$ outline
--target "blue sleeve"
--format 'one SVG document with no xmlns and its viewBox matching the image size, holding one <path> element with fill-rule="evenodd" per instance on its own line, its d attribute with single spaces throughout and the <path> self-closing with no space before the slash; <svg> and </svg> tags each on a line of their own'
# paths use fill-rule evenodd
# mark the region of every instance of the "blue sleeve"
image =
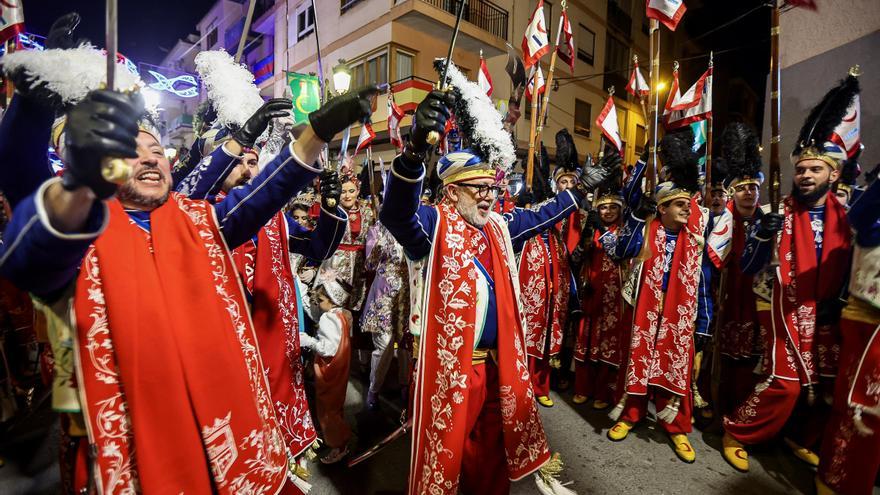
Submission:
<svg viewBox="0 0 880 495">
<path fill-rule="evenodd" d="M 859 197 L 853 204 L 848 213 L 848 219 L 852 228 L 856 231 L 856 243 L 863 247 L 875 247 L 880 245 L 880 180 L 875 180 Z"/>
<path fill-rule="evenodd" d="M 61 179 L 55 179 L 44 183 L 36 192 L 27 197 L 17 206 L 4 234 L 4 242 L 0 244 L 0 276 L 7 278 L 18 287 L 50 302 L 70 284 L 74 281 L 85 253 L 89 246 L 107 226 L 108 214 L 103 202 L 95 201 L 89 214 L 86 225 L 82 233 L 62 233 L 51 227 L 43 205 L 42 197 L 48 185 Z"/>
<path fill-rule="evenodd" d="M 616 258 L 616 249 L 619 239 L 617 231 L 606 230 L 599 236 L 599 241 L 606 255 L 612 258 Z"/>
<path fill-rule="evenodd" d="M 176 191 L 192 199 L 206 199 L 212 202 L 216 194 L 220 192 L 224 181 L 238 163 L 239 157 L 232 154 L 223 146 L 218 147 L 209 155 L 201 160 L 190 172 L 187 176 L 175 184 Z"/>
<path fill-rule="evenodd" d="M 536 211 L 518 208 L 511 212 L 504 215 L 508 226 L 514 251 L 517 252 L 521 251 L 526 241 L 550 228 L 576 210 L 582 198 L 581 193 L 568 190 L 557 195 L 555 199 L 543 205 Z"/>
<path fill-rule="evenodd" d="M 613 258 L 617 260 L 627 259 L 636 257 L 640 252 L 644 238 L 644 233 L 645 221 L 629 214 L 617 237 L 617 241 L 614 250 Z"/>
<path fill-rule="evenodd" d="M 193 143 L 190 148 L 185 161 L 179 163 L 172 171 L 173 186 L 176 190 L 178 185 L 198 164 L 202 158 L 202 150 L 204 142 L 204 138 L 197 138 Z"/>
<path fill-rule="evenodd" d="M 697 334 L 711 336 L 712 334 L 712 329 L 710 325 L 714 308 L 711 292 L 711 284 L 714 266 L 708 256 L 704 253 L 702 260 L 700 277 L 697 296 L 697 314 L 695 330 Z"/>
<path fill-rule="evenodd" d="M 347 220 L 347 215 L 337 206 L 335 213 L 329 213 L 322 208 L 315 230 L 310 230 L 303 227 L 286 214 L 285 216 L 288 225 L 289 239 L 289 250 L 294 253 L 299 254 L 316 261 L 322 261 L 331 257 L 336 250 L 345 232 Z"/>
<path fill-rule="evenodd" d="M 424 168 L 420 169 L 418 177 L 406 172 L 405 167 L 401 167 L 399 162 L 402 158 L 398 156 L 393 162 L 386 186 L 384 201 L 379 214 L 379 220 L 383 224 L 402 247 L 409 258 L 413 260 L 417 260 L 428 256 L 431 248 L 432 237 L 437 218 L 437 212 L 433 207 L 421 205 L 420 198 Z"/>
<path fill-rule="evenodd" d="M 53 111 L 32 99 L 16 95 L 12 100 L 0 123 L 0 168 L 0 190 L 4 193 L 12 208 L 38 189 L 43 182 L 52 177 L 53 173 L 47 155 L 54 115 Z"/>
<path fill-rule="evenodd" d="M 643 194 L 642 189 L 642 180 L 645 174 L 647 166 L 646 162 L 638 160 L 629 179 L 623 187 L 622 191 L 624 202 L 631 210 L 637 207 Z"/>
<path fill-rule="evenodd" d="M 760 225 L 760 219 L 754 225 L 750 226 L 747 236 L 745 246 L 740 262 L 741 268 L 744 274 L 754 275 L 760 272 L 770 261 L 772 254 L 771 246 L 772 244 L 771 239 L 762 239 L 757 236 L 758 229 Z"/>
<path fill-rule="evenodd" d="M 292 151 L 292 144 L 285 146 L 276 158 L 271 162 L 247 185 L 232 189 L 224 200 L 214 205 L 220 228 L 230 249 L 237 247 L 249 239 L 279 211 L 283 208 L 291 197 L 305 187 L 317 176 L 321 169 L 304 164 Z"/>
</svg>

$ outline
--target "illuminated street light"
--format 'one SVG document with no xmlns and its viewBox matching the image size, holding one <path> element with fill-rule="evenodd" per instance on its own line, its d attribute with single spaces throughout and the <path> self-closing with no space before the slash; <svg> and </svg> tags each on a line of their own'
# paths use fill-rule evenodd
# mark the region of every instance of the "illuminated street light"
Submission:
<svg viewBox="0 0 880 495">
<path fill-rule="evenodd" d="M 346 93 L 350 88 L 352 76 L 351 69 L 344 59 L 339 59 L 338 64 L 332 69 L 333 75 L 333 82 L 335 90 L 340 94 Z"/>
</svg>

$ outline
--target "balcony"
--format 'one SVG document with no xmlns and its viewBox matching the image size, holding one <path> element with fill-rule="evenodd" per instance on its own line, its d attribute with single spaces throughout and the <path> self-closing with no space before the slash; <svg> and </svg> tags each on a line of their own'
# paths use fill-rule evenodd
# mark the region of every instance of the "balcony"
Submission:
<svg viewBox="0 0 880 495">
<path fill-rule="evenodd" d="M 462 17 L 463 21 L 457 42 L 462 49 L 475 52 L 481 49 L 489 56 L 506 53 L 505 45 L 509 35 L 509 12 L 488 0 L 469 0 Z M 448 41 L 454 28 L 459 1 L 455 0 L 395 0 L 392 15 L 395 20 L 404 23 L 425 34 Z"/>
</svg>

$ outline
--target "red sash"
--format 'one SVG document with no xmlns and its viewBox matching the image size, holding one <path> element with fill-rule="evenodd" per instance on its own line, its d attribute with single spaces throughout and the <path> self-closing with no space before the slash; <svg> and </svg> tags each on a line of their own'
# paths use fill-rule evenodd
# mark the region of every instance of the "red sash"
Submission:
<svg viewBox="0 0 880 495">
<path fill-rule="evenodd" d="M 78 377 L 91 442 L 96 448 L 96 476 L 100 493 L 240 493 L 244 491 L 278 492 L 287 477 L 287 454 L 274 412 L 247 306 L 231 256 L 219 231 L 213 208 L 206 202 L 189 200 L 175 193 L 151 214 L 151 232 L 147 234 L 132 222 L 117 201 L 108 202 L 110 217 L 107 229 L 86 252 L 77 282 L 74 304 L 77 328 Z"/>
<path fill-rule="evenodd" d="M 568 253 L 572 253 L 580 241 L 583 220 L 581 210 L 577 209 L 569 215 L 567 219 L 563 221 L 563 239 Z"/>
<path fill-rule="evenodd" d="M 352 318 L 351 313 L 344 309 L 335 309 L 334 315 L 341 323 L 341 331 L 340 340 L 335 355 L 331 357 L 325 357 L 315 354 L 314 362 L 317 414 L 322 427 L 323 439 L 328 446 L 334 448 L 340 448 L 345 446 L 351 436 L 351 430 L 343 416 L 343 412 L 349 376 L 350 360 L 350 337 Z"/>
<path fill-rule="evenodd" d="M 782 378 L 799 379 L 802 384 L 817 383 L 820 365 L 824 369 L 823 356 L 819 354 L 825 346 L 816 341 L 819 334 L 837 333 L 828 328 L 816 328 L 816 306 L 818 301 L 828 300 L 838 297 L 849 267 L 851 232 L 844 208 L 840 205 L 833 193 L 829 192 L 825 205 L 821 264 L 816 261 L 814 234 L 810 224 L 809 209 L 801 205 L 789 196 L 785 201 L 785 219 L 779 242 L 779 265 L 774 282 L 772 306 L 773 327 L 778 331 L 782 331 L 797 353 L 797 364 L 788 362 L 789 358 L 784 345 L 773 346 L 773 374 Z"/>
<path fill-rule="evenodd" d="M 621 338 L 620 331 L 622 312 L 622 298 L 620 292 L 622 283 L 619 265 L 608 256 L 600 241 L 600 232 L 595 231 L 589 261 L 585 268 L 592 292 L 589 298 L 584 298 L 584 316 L 580 323 L 578 338 L 575 347 L 574 358 L 583 363 L 587 358 L 594 362 L 600 361 L 616 366 L 621 365 Z M 609 230 L 613 233 L 619 228 L 614 224 Z"/>
<path fill-rule="evenodd" d="M 757 320 L 757 316 L 755 295 L 752 289 L 754 275 L 744 274 L 739 264 L 744 251 L 746 234 L 743 218 L 737 209 L 732 206 L 733 226 L 731 250 L 727 257 L 725 295 L 724 320 L 721 325 L 719 345 L 723 354 L 737 359 L 751 358 L 754 352 Z"/>
<path fill-rule="evenodd" d="M 680 396 L 686 396 L 690 391 L 691 362 L 693 354 L 693 337 L 697 304 L 696 296 L 699 282 L 705 224 L 705 217 L 696 199 L 691 198 L 691 214 L 687 224 L 679 233 L 670 269 L 668 287 L 664 294 L 662 287 L 664 271 L 663 265 L 666 239 L 665 230 L 657 218 L 646 226 L 645 242 L 649 243 L 651 257 L 644 262 L 634 314 L 626 379 L 625 392 L 632 395 L 646 395 L 650 386 L 660 387 Z"/>
<path fill-rule="evenodd" d="M 408 494 L 453 495 L 457 493 L 465 439 L 469 432 L 465 431 L 468 407 L 467 380 L 472 364 L 473 341 L 476 322 L 476 267 L 472 261 L 475 256 L 476 236 L 483 235 L 465 222 L 452 206 L 444 202 L 437 207 L 438 219 L 427 266 L 425 285 L 424 314 L 415 384 L 413 417 L 414 425 Z M 503 436 L 509 479 L 518 480 L 540 468 L 551 456 L 536 407 L 524 351 L 522 321 L 518 312 L 512 249 L 502 229 L 507 228 L 493 219 L 483 228 L 491 248 L 498 316 L 497 321 L 510 323 L 498 325 L 498 365 Z"/>
<path fill-rule="evenodd" d="M 299 329 L 294 278 L 290 263 L 287 223 L 283 213 L 278 212 L 259 232 L 256 245 L 250 241 L 235 249 L 233 255 L 237 268 L 253 298 L 251 314 L 277 417 L 292 457 L 299 455 L 313 443 L 317 436 L 311 416 L 304 387 L 303 366 L 300 356 Z"/>
<path fill-rule="evenodd" d="M 875 415 L 880 415 L 880 325 L 874 329 L 859 363 L 849 395 L 849 405 L 862 408 Z"/>
<path fill-rule="evenodd" d="M 555 356 L 560 352 L 566 320 L 569 295 L 570 272 L 568 257 L 558 231 L 550 229 L 547 245 L 539 234 L 526 242 L 523 249 L 519 272 L 519 281 L 522 293 L 521 298 L 526 326 L 526 350 L 528 355 L 540 358 L 544 357 L 546 348 L 548 356 Z M 546 341 L 548 333 L 550 337 L 549 347 Z"/>
</svg>

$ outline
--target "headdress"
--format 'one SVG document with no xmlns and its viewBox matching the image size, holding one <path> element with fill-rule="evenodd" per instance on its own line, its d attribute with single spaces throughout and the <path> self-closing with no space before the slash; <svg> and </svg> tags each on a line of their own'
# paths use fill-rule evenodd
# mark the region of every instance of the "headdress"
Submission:
<svg viewBox="0 0 880 495">
<path fill-rule="evenodd" d="M 685 127 L 682 131 L 668 134 L 661 139 L 658 151 L 662 166 L 662 171 L 667 180 L 656 185 L 655 198 L 659 205 L 679 198 L 689 198 L 699 191 L 699 177 L 698 158 L 696 153 L 693 149 L 694 136 L 689 127 Z"/>
<path fill-rule="evenodd" d="M 330 269 L 319 271 L 315 285 L 315 289 L 323 288 L 332 302 L 337 306 L 344 307 L 348 302 L 350 295 L 351 285 L 337 277 L 338 273 L 334 270 Z"/>
<path fill-rule="evenodd" d="M 742 185 L 755 184 L 759 186 L 764 182 L 764 176 L 761 170 L 762 166 L 759 141 L 757 136 L 751 128 L 744 123 L 734 122 L 726 127 L 722 134 L 721 145 L 722 158 L 727 165 L 727 179 L 725 183 L 725 188 L 732 189 Z"/>
<path fill-rule="evenodd" d="M 814 159 L 820 160 L 827 164 L 835 170 L 839 169 L 843 161 L 847 159 L 847 150 L 844 143 L 849 140 L 850 136 L 841 136 L 836 132 L 842 125 L 858 135 L 858 125 L 852 126 L 848 117 L 857 102 L 860 89 L 856 75 L 858 70 L 851 70 L 849 75 L 827 93 L 817 106 L 812 109 L 799 133 L 796 145 L 791 155 L 791 161 L 793 165 L 805 160 Z M 858 117 L 857 111 L 851 119 L 855 121 Z"/>
<path fill-rule="evenodd" d="M 562 177 L 566 175 L 579 175 L 580 171 L 578 160 L 578 155 L 575 143 L 572 137 L 567 129 L 563 128 L 556 135 L 556 167 L 553 177 L 554 181 L 558 181 Z"/>
<path fill-rule="evenodd" d="M 846 191 L 851 203 L 853 199 L 853 193 L 856 187 L 856 180 L 861 173 L 861 169 L 858 160 L 864 146 L 860 146 L 853 157 L 848 159 L 843 162 L 840 177 L 835 186 L 837 191 Z"/>
<path fill-rule="evenodd" d="M 728 173 L 729 173 L 727 161 L 722 157 L 713 158 L 711 165 L 711 179 L 710 190 L 713 191 L 726 189 L 725 184 L 729 176 Z"/>
<path fill-rule="evenodd" d="M 477 177 L 494 178 L 498 176 L 498 172 L 506 174 L 515 162 L 515 149 L 509 133 L 504 130 L 502 117 L 484 91 L 475 83 L 469 81 L 454 64 L 449 64 L 448 81 L 452 87 L 456 98 L 452 110 L 461 135 L 463 149 L 451 152 L 442 158 L 438 166 L 438 171 L 444 185 Z M 442 73 L 445 63 L 444 59 L 437 59 L 434 65 L 438 73 Z"/>
</svg>

